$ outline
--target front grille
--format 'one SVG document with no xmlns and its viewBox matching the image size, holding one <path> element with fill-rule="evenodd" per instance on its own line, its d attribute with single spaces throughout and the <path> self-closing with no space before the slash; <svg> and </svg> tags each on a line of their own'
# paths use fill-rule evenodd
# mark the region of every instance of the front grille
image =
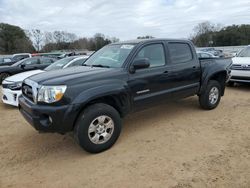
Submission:
<svg viewBox="0 0 250 188">
<path fill-rule="evenodd" d="M 248 65 L 234 64 L 233 64 L 231 68 L 233 70 L 250 70 L 250 64 Z"/>
<path fill-rule="evenodd" d="M 27 98 L 34 102 L 33 99 L 33 92 L 32 87 L 24 83 L 23 82 L 22 89 L 22 94 Z"/>
</svg>

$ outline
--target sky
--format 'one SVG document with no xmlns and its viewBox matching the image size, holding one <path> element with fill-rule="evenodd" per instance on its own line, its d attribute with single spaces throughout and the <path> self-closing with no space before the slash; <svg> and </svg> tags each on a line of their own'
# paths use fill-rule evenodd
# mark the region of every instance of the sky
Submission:
<svg viewBox="0 0 250 188">
<path fill-rule="evenodd" d="M 20 26 L 24 29 L 39 29 L 45 31 L 61 30 L 77 34 L 80 37 L 90 37 L 97 33 L 102 33 L 108 36 L 120 38 L 122 40 L 134 39 L 138 36 L 150 35 L 155 37 L 174 38 L 188 38 L 193 31 L 193 29 L 199 22 L 209 21 L 213 23 L 218 23 L 224 26 L 235 24 L 250 24 L 250 0 L 175 0 L 0 0 L 0 22 L 7 23 Z"/>
</svg>

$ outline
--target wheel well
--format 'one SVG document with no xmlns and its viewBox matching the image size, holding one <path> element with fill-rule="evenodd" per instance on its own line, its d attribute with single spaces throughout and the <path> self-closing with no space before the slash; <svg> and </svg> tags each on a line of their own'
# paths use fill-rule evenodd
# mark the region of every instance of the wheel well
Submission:
<svg viewBox="0 0 250 188">
<path fill-rule="evenodd" d="M 225 87 L 225 83 L 227 74 L 226 71 L 221 71 L 223 72 L 219 72 L 211 76 L 209 80 L 215 80 L 219 82 L 221 86 L 222 92 L 222 97 L 224 95 Z"/>
<path fill-rule="evenodd" d="M 88 105 L 89 106 L 96 103 L 103 103 L 107 104 L 111 106 L 117 110 L 122 117 L 122 111 L 119 104 L 118 105 L 119 99 L 113 96 L 103 96 L 105 97 L 101 97 L 93 100 L 87 103 L 84 107 L 85 109 Z"/>
<path fill-rule="evenodd" d="M 77 117 L 75 121 L 74 120 L 74 124 L 73 128 L 75 126 L 77 119 L 79 116 L 83 111 L 85 109 L 89 106 L 93 104 L 99 103 L 103 103 L 107 104 L 111 106 L 117 110 L 121 117 L 123 117 L 127 114 L 128 106 L 126 106 L 124 99 L 127 99 L 120 96 L 116 96 L 110 95 L 112 96 L 106 96 L 100 97 L 96 99 L 90 101 L 86 104 L 81 107 L 81 109 L 77 115 Z M 124 95 L 123 97 L 125 97 Z M 125 105 L 125 109 L 124 107 Z"/>
</svg>

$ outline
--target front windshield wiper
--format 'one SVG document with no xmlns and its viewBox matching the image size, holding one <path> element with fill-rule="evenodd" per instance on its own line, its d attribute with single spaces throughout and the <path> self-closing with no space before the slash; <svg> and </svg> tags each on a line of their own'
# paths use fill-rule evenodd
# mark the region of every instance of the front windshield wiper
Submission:
<svg viewBox="0 0 250 188">
<path fill-rule="evenodd" d="M 98 64 L 96 65 L 91 65 L 91 67 L 99 67 L 106 68 L 110 68 L 110 66 Z"/>
</svg>

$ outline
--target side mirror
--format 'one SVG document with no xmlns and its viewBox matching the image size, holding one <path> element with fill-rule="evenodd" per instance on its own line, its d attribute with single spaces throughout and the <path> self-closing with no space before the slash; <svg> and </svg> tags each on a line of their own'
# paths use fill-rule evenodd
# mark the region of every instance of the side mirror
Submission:
<svg viewBox="0 0 250 188">
<path fill-rule="evenodd" d="M 142 59 L 138 59 L 133 62 L 131 68 L 131 72 L 134 73 L 135 71 L 135 70 L 147 68 L 150 66 L 150 63 L 148 58 L 140 58 Z"/>
<path fill-rule="evenodd" d="M 20 68 L 21 67 L 23 70 L 25 68 L 25 64 L 21 64 Z"/>
</svg>

